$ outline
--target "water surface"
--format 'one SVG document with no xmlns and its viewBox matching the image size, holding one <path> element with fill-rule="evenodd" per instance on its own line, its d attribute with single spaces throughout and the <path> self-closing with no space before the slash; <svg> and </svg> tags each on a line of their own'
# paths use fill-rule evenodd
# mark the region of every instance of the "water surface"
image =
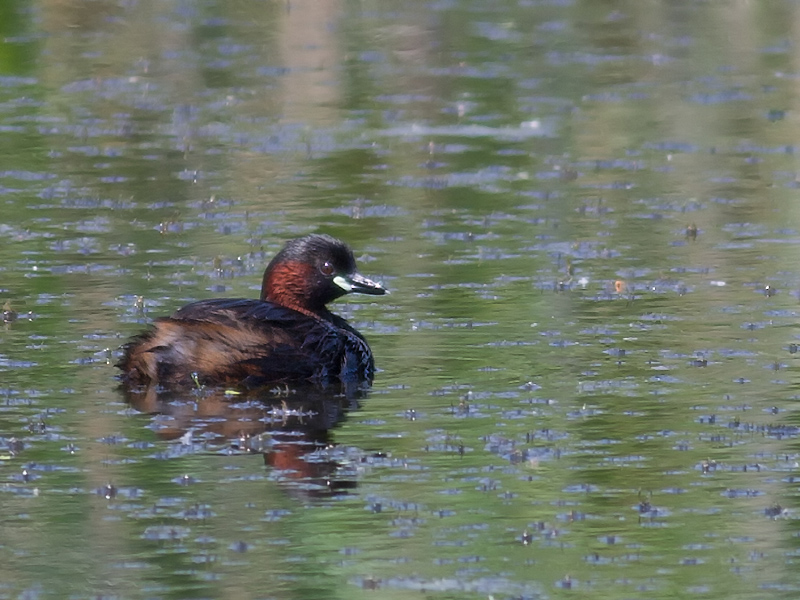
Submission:
<svg viewBox="0 0 800 600">
<path fill-rule="evenodd" d="M 800 282 L 798 268 L 795 4 L 484 2 L 167 2 L 10 0 L 0 6 L 0 304 L 7 302 L 0 338 L 0 496 L 3 500 L 0 597 L 15 598 L 568 598 L 796 598 L 798 591 L 797 317 Z M 160 398 L 126 396 L 115 378 L 119 346 L 155 318 L 197 298 L 257 296 L 263 267 L 286 239 L 316 230 L 341 237 L 353 245 L 362 272 L 384 282 L 391 296 L 338 301 L 334 307 L 368 337 L 380 369 L 370 395 L 357 400 L 319 391 L 280 389 L 237 395 L 206 389 Z"/>
</svg>

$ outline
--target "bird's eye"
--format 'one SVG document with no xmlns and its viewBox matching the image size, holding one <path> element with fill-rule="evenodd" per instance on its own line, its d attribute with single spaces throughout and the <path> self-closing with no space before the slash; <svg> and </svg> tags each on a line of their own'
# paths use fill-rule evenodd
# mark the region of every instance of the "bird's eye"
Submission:
<svg viewBox="0 0 800 600">
<path fill-rule="evenodd" d="M 333 265 L 330 261 L 326 261 L 320 268 L 321 273 L 326 276 L 329 276 L 333 274 L 335 270 Z"/>
</svg>

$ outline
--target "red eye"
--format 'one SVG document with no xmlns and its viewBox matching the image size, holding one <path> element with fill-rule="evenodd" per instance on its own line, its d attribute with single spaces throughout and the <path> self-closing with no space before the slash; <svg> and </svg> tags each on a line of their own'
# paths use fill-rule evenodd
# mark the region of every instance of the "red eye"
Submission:
<svg viewBox="0 0 800 600">
<path fill-rule="evenodd" d="M 326 261 L 320 268 L 320 270 L 324 275 L 329 276 L 333 274 L 335 270 L 333 265 L 332 264 L 332 263 Z"/>
</svg>

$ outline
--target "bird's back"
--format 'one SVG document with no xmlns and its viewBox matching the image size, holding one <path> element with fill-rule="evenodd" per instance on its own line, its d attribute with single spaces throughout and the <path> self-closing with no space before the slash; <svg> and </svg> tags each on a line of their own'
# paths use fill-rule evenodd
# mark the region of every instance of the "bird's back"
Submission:
<svg viewBox="0 0 800 600">
<path fill-rule="evenodd" d="M 127 343 L 119 365 L 126 380 L 136 383 L 155 383 L 188 384 L 196 380 L 205 384 L 243 382 L 250 385 L 305 380 L 321 383 L 338 379 L 371 381 L 374 369 L 372 354 L 364 338 L 339 317 L 329 314 L 317 318 L 271 302 L 245 299 L 222 299 L 196 302 L 182 308 L 169 317 L 155 320 L 153 328 Z"/>
</svg>

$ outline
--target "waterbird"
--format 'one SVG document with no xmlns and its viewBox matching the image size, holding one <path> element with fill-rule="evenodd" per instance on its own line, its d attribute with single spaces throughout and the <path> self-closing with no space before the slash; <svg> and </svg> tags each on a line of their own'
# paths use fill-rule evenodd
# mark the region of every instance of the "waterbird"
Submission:
<svg viewBox="0 0 800 600">
<path fill-rule="evenodd" d="M 187 304 L 170 316 L 156 319 L 149 330 L 131 339 L 123 348 L 123 356 L 117 365 L 122 371 L 122 381 L 129 384 L 188 385 L 244 384 L 250 387 L 283 382 L 308 382 L 323 384 L 339 381 L 371 384 L 375 371 L 373 354 L 365 338 L 343 318 L 330 312 L 325 305 L 349 293 L 380 295 L 388 293 L 384 285 L 358 274 L 352 250 L 344 242 L 324 234 L 312 234 L 288 241 L 267 266 L 263 278 L 260 299 L 208 299 Z"/>
</svg>

